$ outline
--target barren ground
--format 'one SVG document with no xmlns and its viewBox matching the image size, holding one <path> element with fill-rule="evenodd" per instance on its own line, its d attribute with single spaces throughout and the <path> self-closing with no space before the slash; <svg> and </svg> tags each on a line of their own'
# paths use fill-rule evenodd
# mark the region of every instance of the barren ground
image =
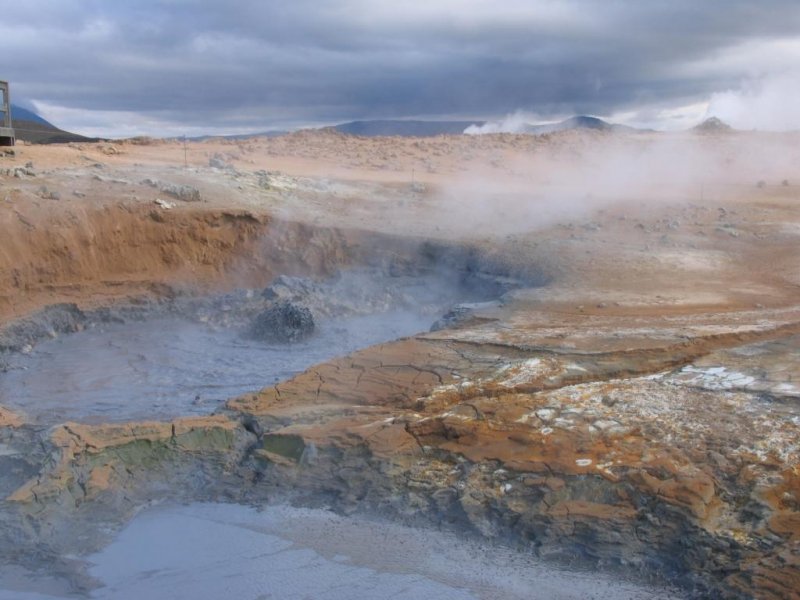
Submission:
<svg viewBox="0 0 800 600">
<path fill-rule="evenodd" d="M 0 405 L 0 460 L 23 462 L 19 477 L 3 478 L 5 541 L 23 546 L 35 539 L 54 557 L 67 552 L 74 529 L 97 513 L 118 524 L 143 503 L 159 497 L 257 499 L 279 491 L 300 501 L 324 495 L 341 511 L 378 510 L 409 518 L 461 522 L 484 535 L 522 540 L 543 557 L 572 558 L 661 577 L 698 596 L 780 598 L 800 597 L 800 253 L 800 146 L 796 135 L 660 136 L 619 137 L 602 134 L 365 139 L 326 132 L 305 132 L 272 139 L 178 143 L 151 139 L 98 145 L 17 146 L 15 155 L 0 158 L 0 317 L 7 328 L 51 305 L 70 302 L 87 311 L 123 301 L 264 286 L 280 273 L 325 277 L 346 266 L 378 261 L 392 269 L 411 268 L 422 240 L 470 245 L 487 275 L 520 278 L 525 284 L 442 330 L 381 345 L 318 366 L 290 380 L 232 400 L 218 414 L 166 423 L 66 424 L 44 433 Z M 31 550 L 2 554 L 6 561 L 30 561 Z M 28 452 L 43 436 L 46 451 Z"/>
</svg>

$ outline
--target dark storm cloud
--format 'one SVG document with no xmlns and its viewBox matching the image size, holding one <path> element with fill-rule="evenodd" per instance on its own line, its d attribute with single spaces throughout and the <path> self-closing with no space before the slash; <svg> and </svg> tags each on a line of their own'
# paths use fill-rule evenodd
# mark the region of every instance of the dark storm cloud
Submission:
<svg viewBox="0 0 800 600">
<path fill-rule="evenodd" d="M 800 27 L 800 4 L 795 0 L 754 1 L 734 0 L 524 1 L 446 0 L 404 3 L 353 0 L 236 1 L 140 0 L 133 2 L 86 0 L 3 2 L 0 29 L 0 77 L 11 80 L 17 97 L 83 110 L 126 111 L 183 125 L 260 128 L 279 123 L 422 115 L 489 116 L 520 109 L 547 114 L 578 112 L 603 114 L 650 105 L 690 102 L 735 85 L 750 70 L 770 67 L 744 61 L 725 67 L 724 53 L 747 44 L 797 38 Z"/>
</svg>

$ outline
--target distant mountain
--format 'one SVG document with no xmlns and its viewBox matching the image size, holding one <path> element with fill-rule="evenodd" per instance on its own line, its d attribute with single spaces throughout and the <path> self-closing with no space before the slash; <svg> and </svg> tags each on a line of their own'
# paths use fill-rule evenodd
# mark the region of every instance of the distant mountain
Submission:
<svg viewBox="0 0 800 600">
<path fill-rule="evenodd" d="M 52 127 L 55 127 L 41 116 L 32 111 L 11 103 L 11 112 L 12 120 L 17 121 L 27 121 L 34 122 Z"/>
<path fill-rule="evenodd" d="M 692 128 L 691 131 L 704 134 L 720 134 L 731 133 L 735 131 L 733 127 L 716 117 L 711 117 Z"/>
<path fill-rule="evenodd" d="M 372 120 L 368 121 L 354 121 L 340 124 L 333 127 L 336 131 L 346 134 L 362 136 L 393 136 L 426 137 L 447 134 L 462 134 L 466 128 L 472 125 L 482 125 L 484 122 L 466 121 L 434 121 L 412 120 Z"/>
<path fill-rule="evenodd" d="M 62 130 L 32 111 L 11 103 L 12 126 L 18 140 L 41 144 L 77 142 L 87 142 L 98 141 L 98 138 L 90 138 Z"/>
<path fill-rule="evenodd" d="M 254 138 L 265 137 L 269 138 L 282 136 L 291 132 L 284 130 L 273 130 L 271 131 L 241 134 L 217 135 L 204 135 L 185 138 L 188 140 L 195 141 L 204 141 L 212 139 L 222 139 L 236 141 L 246 140 Z M 175 138 L 179 140 L 183 138 Z"/>
<path fill-rule="evenodd" d="M 552 123 L 537 125 L 526 125 L 523 132 L 537 135 L 548 134 L 562 131 L 586 129 L 591 130 L 615 132 L 635 132 L 643 130 L 628 126 L 610 123 L 599 118 L 590 116 L 578 115 L 556 123 Z"/>
</svg>

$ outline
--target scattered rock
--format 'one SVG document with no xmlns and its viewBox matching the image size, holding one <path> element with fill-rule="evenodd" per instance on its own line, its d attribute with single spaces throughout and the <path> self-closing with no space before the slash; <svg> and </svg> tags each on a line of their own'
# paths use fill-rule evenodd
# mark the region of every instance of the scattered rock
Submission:
<svg viewBox="0 0 800 600">
<path fill-rule="evenodd" d="M 189 185 L 167 184 L 160 189 L 165 193 L 171 195 L 180 200 L 187 202 L 199 202 L 201 199 L 199 190 Z"/>
<path fill-rule="evenodd" d="M 92 176 L 93 180 L 105 183 L 109 183 L 125 185 L 130 185 L 131 182 L 128 180 L 120 178 L 114 178 L 106 177 L 96 174 Z"/>
<path fill-rule="evenodd" d="M 255 174 L 258 178 L 258 184 L 262 189 L 269 190 L 286 190 L 296 188 L 297 184 L 296 180 L 290 176 L 281 173 L 277 171 L 270 171 L 260 170 L 255 172 Z"/>
<path fill-rule="evenodd" d="M 271 284 L 262 291 L 262 297 L 268 300 L 275 301 L 285 301 L 294 302 L 307 300 L 312 295 L 320 293 L 322 290 L 314 281 L 308 278 L 281 275 L 275 278 Z"/>
<path fill-rule="evenodd" d="M 0 169 L 0 174 L 17 178 L 32 177 L 36 177 L 36 172 L 33 167 L 33 163 L 28 162 L 25 167 L 16 167 L 5 169 Z"/>
<path fill-rule="evenodd" d="M 199 202 L 201 198 L 199 190 L 192 186 L 184 184 L 177 184 L 146 178 L 141 183 L 155 188 L 164 193 L 184 202 Z"/>
<path fill-rule="evenodd" d="M 60 200 L 61 198 L 59 191 L 53 191 L 48 189 L 47 186 L 41 185 L 37 192 L 38 196 L 43 199 Z"/>
<path fill-rule="evenodd" d="M 740 232 L 732 226 L 727 224 L 722 225 L 718 226 L 714 230 L 720 233 L 725 233 L 733 237 L 740 237 Z"/>
<path fill-rule="evenodd" d="M 213 168 L 222 169 L 226 169 L 232 166 L 227 162 L 227 158 L 224 154 L 216 153 L 209 159 L 209 167 Z"/>
<path fill-rule="evenodd" d="M 175 207 L 175 203 L 163 200 L 159 198 L 156 198 L 153 202 L 165 210 L 169 210 Z"/>
</svg>

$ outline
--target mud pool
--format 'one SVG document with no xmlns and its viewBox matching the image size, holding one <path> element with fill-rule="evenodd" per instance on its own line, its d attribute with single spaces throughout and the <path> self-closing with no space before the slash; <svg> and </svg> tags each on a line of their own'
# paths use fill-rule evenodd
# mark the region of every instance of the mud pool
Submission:
<svg viewBox="0 0 800 600">
<path fill-rule="evenodd" d="M 269 598 L 334 600 L 439 598 L 443 600 L 480 599 L 578 599 L 635 600 L 676 598 L 666 590 L 618 580 L 597 573 L 562 570 L 536 562 L 521 552 L 461 539 L 452 534 L 353 517 L 343 518 L 324 510 L 271 506 L 259 510 L 235 504 L 199 504 L 157 507 L 140 513 L 105 549 L 85 558 L 91 575 L 99 585 L 88 597 L 95 599 L 137 600 L 141 598 L 209 600 L 223 598 L 258 600 Z M 12 579 L 0 576 L 0 599 L 45 600 L 64 597 L 52 581 L 38 581 L 40 592 L 28 580 L 24 592 L 15 592 Z"/>
<path fill-rule="evenodd" d="M 89 422 L 167 419 L 179 416 L 210 413 L 229 398 L 259 389 L 290 377 L 317 363 L 369 346 L 427 330 L 436 317 L 407 311 L 391 311 L 377 314 L 352 316 L 318 321 L 316 334 L 309 340 L 291 344 L 278 344 L 249 339 L 234 328 L 216 328 L 178 318 L 165 318 L 98 325 L 94 328 L 39 343 L 30 353 L 12 355 L 7 360 L 7 372 L 0 375 L 0 404 L 17 409 L 39 424 L 50 425 L 70 420 Z"/>
</svg>

